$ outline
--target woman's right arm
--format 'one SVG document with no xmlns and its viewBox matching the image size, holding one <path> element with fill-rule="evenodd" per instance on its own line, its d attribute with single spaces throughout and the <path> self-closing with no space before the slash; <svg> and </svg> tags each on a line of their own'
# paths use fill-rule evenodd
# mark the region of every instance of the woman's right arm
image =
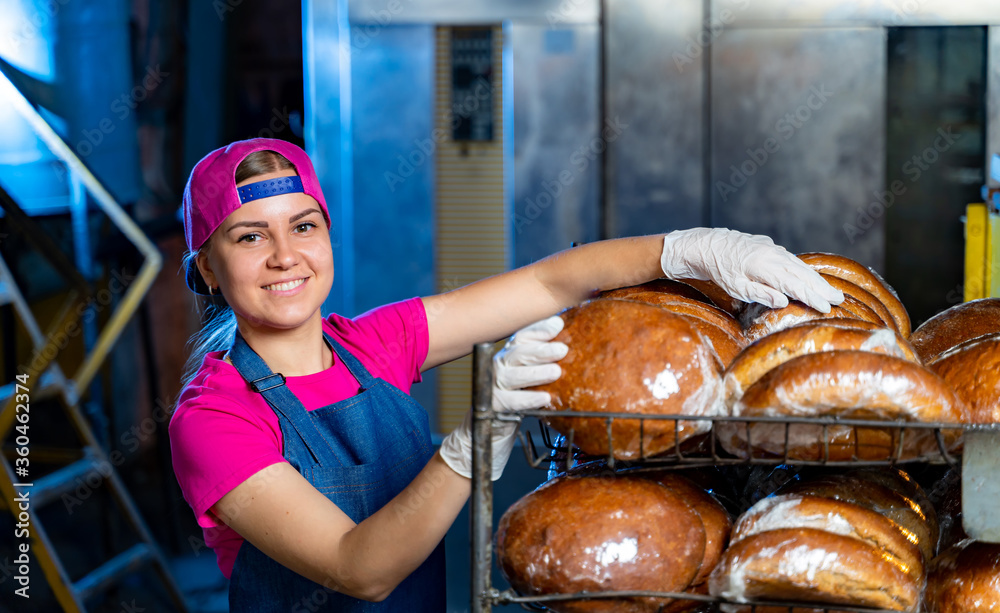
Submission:
<svg viewBox="0 0 1000 613">
<path fill-rule="evenodd" d="M 326 587 L 369 602 L 382 600 L 429 556 L 444 536 L 469 497 L 472 483 L 448 467 L 436 453 L 425 467 L 405 489 L 384 507 L 357 525 L 332 502 L 318 491 L 288 463 L 282 462 L 262 469 L 222 497 L 211 509 L 214 514 L 264 553 L 294 571 Z"/>
</svg>

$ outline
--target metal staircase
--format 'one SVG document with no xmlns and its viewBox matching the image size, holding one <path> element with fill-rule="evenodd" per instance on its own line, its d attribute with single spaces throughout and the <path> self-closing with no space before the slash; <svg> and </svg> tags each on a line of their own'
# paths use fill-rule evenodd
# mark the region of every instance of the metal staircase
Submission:
<svg viewBox="0 0 1000 613">
<path fill-rule="evenodd" d="M 26 525 L 26 539 L 20 538 L 16 547 L 26 547 L 42 571 L 64 612 L 85 612 L 88 599 L 119 582 L 125 575 L 150 564 L 165 586 L 177 611 L 188 611 L 186 602 L 167 565 L 166 559 L 143 520 L 116 469 L 97 440 L 81 408 L 81 389 L 85 391 L 162 267 L 160 253 L 25 97 L 0 72 L 0 100 L 16 108 L 35 132 L 86 189 L 91 198 L 144 257 L 143 265 L 72 376 L 66 377 L 55 360 L 61 350 L 59 341 L 71 326 L 77 326 L 92 290 L 58 246 L 52 245 L 11 197 L 0 189 L 0 203 L 12 224 L 69 282 L 73 289 L 52 325 L 43 332 L 5 262 L 0 256 L 0 305 L 10 305 L 31 341 L 32 356 L 17 379 L 0 388 L 0 442 L 5 443 L 5 453 L 0 455 L 0 506 L 13 513 L 16 522 Z M 74 490 L 81 481 L 107 489 L 139 541 L 75 581 L 68 575 L 38 515 L 40 509 Z M 31 445 L 32 431 L 40 432 L 49 416 L 31 408 L 45 399 L 56 399 L 76 432 L 79 447 L 72 449 L 42 449 Z M 35 457 L 59 457 L 72 459 L 61 467 L 42 476 L 31 464 Z M 20 550 L 15 549 L 15 568 Z"/>
</svg>

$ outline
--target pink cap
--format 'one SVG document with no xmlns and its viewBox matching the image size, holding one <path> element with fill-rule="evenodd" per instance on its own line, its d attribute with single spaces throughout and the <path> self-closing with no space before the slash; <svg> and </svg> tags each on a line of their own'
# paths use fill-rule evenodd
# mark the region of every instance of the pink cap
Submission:
<svg viewBox="0 0 1000 613">
<path fill-rule="evenodd" d="M 278 139 L 256 138 L 236 142 L 211 152 L 196 164 L 192 171 L 183 196 L 182 212 L 186 243 L 189 250 L 193 252 L 201 248 L 211 235 L 228 216 L 242 204 L 235 183 L 235 172 L 240 163 L 252 152 L 269 150 L 280 154 L 290 161 L 300 178 L 304 193 L 314 198 L 320 206 L 328 225 L 330 220 L 324 196 L 310 159 L 302 149 L 291 143 Z M 192 262 L 186 274 L 188 286 L 197 293 L 207 293 L 207 288 Z"/>
</svg>

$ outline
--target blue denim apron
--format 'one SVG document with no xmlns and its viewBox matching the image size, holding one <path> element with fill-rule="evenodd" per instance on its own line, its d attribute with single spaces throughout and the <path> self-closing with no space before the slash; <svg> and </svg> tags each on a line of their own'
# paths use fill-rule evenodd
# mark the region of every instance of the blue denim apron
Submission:
<svg viewBox="0 0 1000 613">
<path fill-rule="evenodd" d="M 229 358 L 254 391 L 260 393 L 279 417 L 284 445 L 284 457 L 319 491 L 331 500 L 357 524 L 387 504 L 414 479 L 434 454 L 426 411 L 408 395 L 382 379 L 374 378 L 350 352 L 324 332 L 325 339 L 361 386 L 357 396 L 308 412 L 285 385 L 283 375 L 272 372 L 237 332 Z M 379 611 L 437 613 L 445 610 L 445 573 L 443 541 L 430 556 L 382 602 L 374 603 L 350 597 L 318 584 L 290 570 L 264 554 L 247 540 L 238 551 L 230 583 L 230 613 L 300 613 L 320 611 L 357 612 Z"/>
</svg>

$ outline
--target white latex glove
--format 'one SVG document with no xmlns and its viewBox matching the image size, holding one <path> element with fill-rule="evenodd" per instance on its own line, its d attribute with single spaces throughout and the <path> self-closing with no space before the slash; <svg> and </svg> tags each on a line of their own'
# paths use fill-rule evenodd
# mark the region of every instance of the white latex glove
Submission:
<svg viewBox="0 0 1000 613">
<path fill-rule="evenodd" d="M 786 306 L 790 297 L 805 303 L 823 313 L 828 313 L 832 304 L 840 304 L 844 299 L 842 292 L 829 285 L 817 272 L 766 236 L 747 234 L 727 229 L 696 228 L 669 233 L 665 236 L 660 265 L 668 278 L 689 278 L 714 281 L 732 296 L 746 302 L 758 302 L 770 307 L 780 308 Z"/>
<path fill-rule="evenodd" d="M 494 375 L 492 406 L 495 411 L 518 411 L 541 408 L 549 404 L 551 399 L 547 392 L 528 390 L 522 388 L 553 382 L 561 376 L 561 368 L 555 362 L 565 357 L 569 347 L 560 342 L 550 342 L 562 330 L 564 323 L 561 317 L 555 316 L 528 326 L 516 333 L 493 359 Z M 445 462 L 459 474 L 471 478 L 472 466 L 472 410 L 466 413 L 462 424 L 442 441 L 440 452 Z M 499 479 L 513 449 L 518 423 L 505 421 L 495 423 L 492 428 L 492 481 Z"/>
</svg>

